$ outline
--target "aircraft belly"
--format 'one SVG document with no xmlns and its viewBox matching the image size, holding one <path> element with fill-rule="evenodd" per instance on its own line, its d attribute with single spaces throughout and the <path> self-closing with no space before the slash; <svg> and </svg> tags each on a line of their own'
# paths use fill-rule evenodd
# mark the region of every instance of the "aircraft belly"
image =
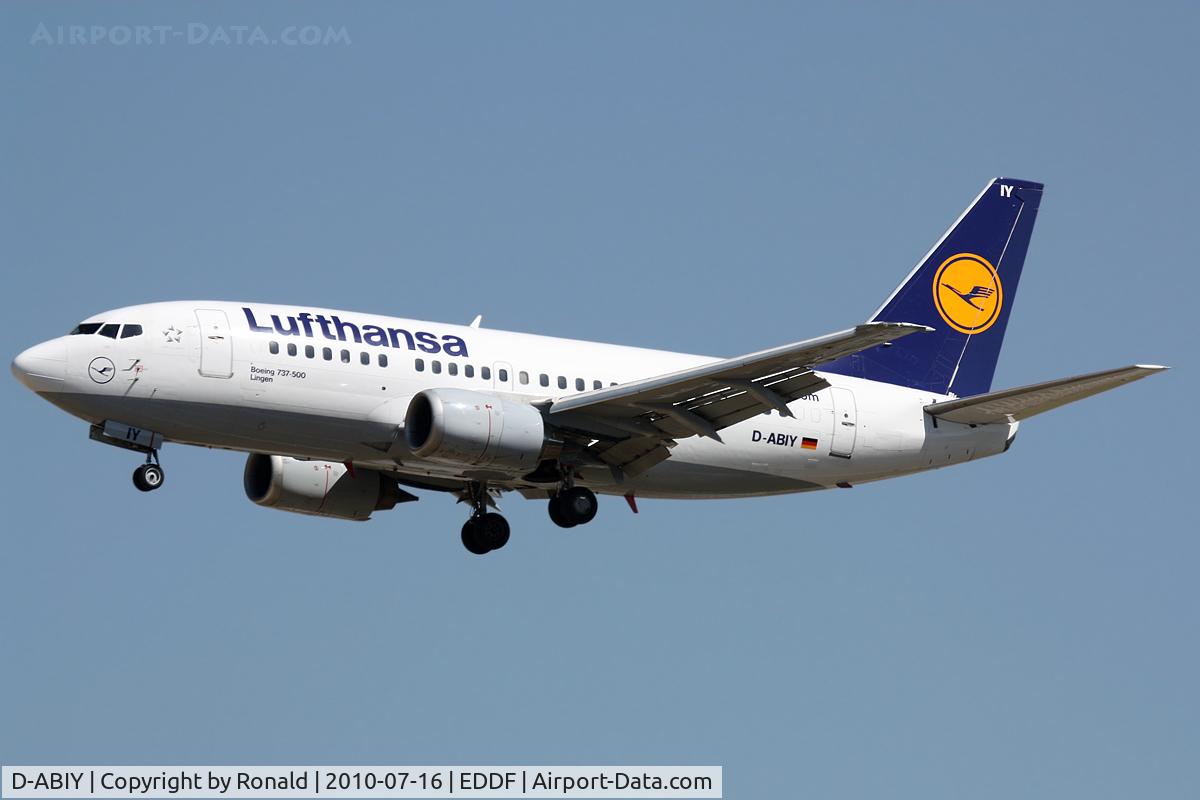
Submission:
<svg viewBox="0 0 1200 800">
<path fill-rule="evenodd" d="M 827 488 L 820 484 L 788 477 L 744 469 L 692 462 L 671 458 L 639 476 L 617 486 L 597 487 L 598 492 L 610 494 L 624 494 L 631 491 L 641 498 L 727 498 L 784 494 Z"/>
<path fill-rule="evenodd" d="M 251 452 L 258 452 L 341 461 L 347 458 L 364 459 L 381 456 L 381 452 L 365 443 L 391 441 L 396 434 L 396 424 L 274 409 L 255 408 L 233 404 L 126 397 L 113 397 L 61 393 L 46 398 L 71 413 L 93 422 L 108 419 L 136 425 L 161 433 L 168 441 Z"/>
</svg>

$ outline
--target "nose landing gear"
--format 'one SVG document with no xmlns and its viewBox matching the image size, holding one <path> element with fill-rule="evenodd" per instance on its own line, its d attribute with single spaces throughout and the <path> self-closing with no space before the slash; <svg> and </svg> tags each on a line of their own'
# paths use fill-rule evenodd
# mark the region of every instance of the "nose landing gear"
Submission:
<svg viewBox="0 0 1200 800">
<path fill-rule="evenodd" d="M 160 488 L 165 479 L 164 471 L 159 463 L 158 450 L 164 443 L 164 435 L 143 428 L 107 419 L 103 424 L 93 424 L 89 430 L 89 438 L 102 443 L 145 454 L 145 463 L 134 471 L 132 478 L 135 486 L 139 491 L 148 492 Z"/>
<path fill-rule="evenodd" d="M 133 473 L 132 479 L 135 486 L 139 491 L 148 492 L 160 488 L 165 479 L 164 471 L 158 461 L 156 450 L 151 452 L 147 456 L 146 463 L 138 467 Z"/>
<path fill-rule="evenodd" d="M 164 480 L 164 473 L 160 466 L 156 464 L 146 464 L 137 468 L 133 474 L 133 482 L 136 488 L 144 492 L 152 491 L 160 487 Z"/>
</svg>

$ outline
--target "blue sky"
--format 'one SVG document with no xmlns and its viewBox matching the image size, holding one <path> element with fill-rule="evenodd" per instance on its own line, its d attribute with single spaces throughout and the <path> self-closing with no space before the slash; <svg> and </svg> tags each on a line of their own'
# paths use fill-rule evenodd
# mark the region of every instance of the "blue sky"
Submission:
<svg viewBox="0 0 1200 800">
<path fill-rule="evenodd" d="M 0 761 L 7 763 L 719 763 L 729 797 L 1187 797 L 1200 785 L 1200 635 L 1194 514 L 1193 329 L 1197 10 L 1188 4 L 1003 5 L 571 4 L 2 5 L 0 242 L 6 285 L 0 338 L 8 357 L 102 309 L 152 300 L 207 297 L 318 305 L 498 327 L 729 356 L 842 328 L 867 316 L 993 174 L 1045 181 L 1047 188 L 994 385 L 1003 387 L 1139 361 L 1172 364 L 1172 372 L 1029 422 L 1005 457 L 854 490 L 765 500 L 643 503 L 638 517 L 610 498 L 587 529 L 553 528 L 541 503 L 505 500 L 514 539 L 493 558 L 470 558 L 456 541 L 464 510 L 433 494 L 360 526 L 260 510 L 241 495 L 241 456 L 176 447 L 166 449 L 167 486 L 145 497 L 130 486 L 131 454 L 87 441 L 86 428 L 6 378 L 0 391 L 8 439 L 0 590 Z M 39 26 L 174 26 L 192 23 L 209 35 L 138 46 L 30 43 Z M 223 46 L 213 31 L 240 24 L 277 38 L 290 25 L 345 29 L 350 41 L 320 46 Z"/>
</svg>

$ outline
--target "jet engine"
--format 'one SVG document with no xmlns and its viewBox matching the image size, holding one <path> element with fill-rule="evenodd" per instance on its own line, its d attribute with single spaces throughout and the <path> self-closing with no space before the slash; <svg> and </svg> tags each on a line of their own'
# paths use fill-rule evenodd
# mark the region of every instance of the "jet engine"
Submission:
<svg viewBox="0 0 1200 800">
<path fill-rule="evenodd" d="M 543 458 L 551 457 L 550 450 L 558 444 L 548 436 L 542 413 L 531 405 L 492 394 L 459 389 L 430 389 L 419 392 L 410 401 L 405 418 L 404 433 L 408 446 L 417 457 L 448 464 L 487 467 L 516 472 L 532 471 Z"/>
<path fill-rule="evenodd" d="M 256 504 L 281 510 L 312 515 L 359 521 L 367 520 L 373 511 L 390 509 L 400 502 L 417 499 L 412 495 L 401 490 L 396 482 L 376 470 L 358 469 L 352 473 L 344 464 L 319 461 L 305 461 L 277 455 L 250 454 L 244 472 L 244 487 L 247 497 Z"/>
</svg>

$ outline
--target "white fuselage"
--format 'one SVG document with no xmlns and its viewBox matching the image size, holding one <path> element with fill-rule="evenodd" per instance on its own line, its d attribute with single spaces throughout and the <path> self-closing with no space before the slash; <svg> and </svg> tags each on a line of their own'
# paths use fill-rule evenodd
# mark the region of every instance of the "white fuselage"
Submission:
<svg viewBox="0 0 1200 800">
<path fill-rule="evenodd" d="M 40 346 L 54 359 L 62 355 L 61 380 L 52 367 L 32 379 L 39 394 L 92 424 L 113 421 L 153 430 L 171 442 L 341 462 L 382 470 L 411 481 L 464 479 L 463 469 L 415 459 L 403 441 L 402 426 L 410 398 L 422 389 L 453 388 L 490 392 L 534 403 L 701 365 L 716 360 L 709 357 L 339 311 L 245 303 L 201 301 L 140 305 L 95 315 L 92 322 L 142 326 L 142 334 L 116 338 L 96 333 L 64 336 Z M 1005 451 L 1017 424 L 973 426 L 934 421 L 922 408 L 946 397 L 903 387 L 829 374 L 829 388 L 789 403 L 792 418 L 770 411 L 721 431 L 721 442 L 695 436 L 679 440 L 668 459 L 638 476 L 621 476 L 602 466 L 580 468 L 580 480 L 598 492 L 653 497 L 702 498 L 776 494 L 860 483 L 963 462 Z M 490 483 L 505 488 L 530 488 L 515 475 Z"/>
</svg>

